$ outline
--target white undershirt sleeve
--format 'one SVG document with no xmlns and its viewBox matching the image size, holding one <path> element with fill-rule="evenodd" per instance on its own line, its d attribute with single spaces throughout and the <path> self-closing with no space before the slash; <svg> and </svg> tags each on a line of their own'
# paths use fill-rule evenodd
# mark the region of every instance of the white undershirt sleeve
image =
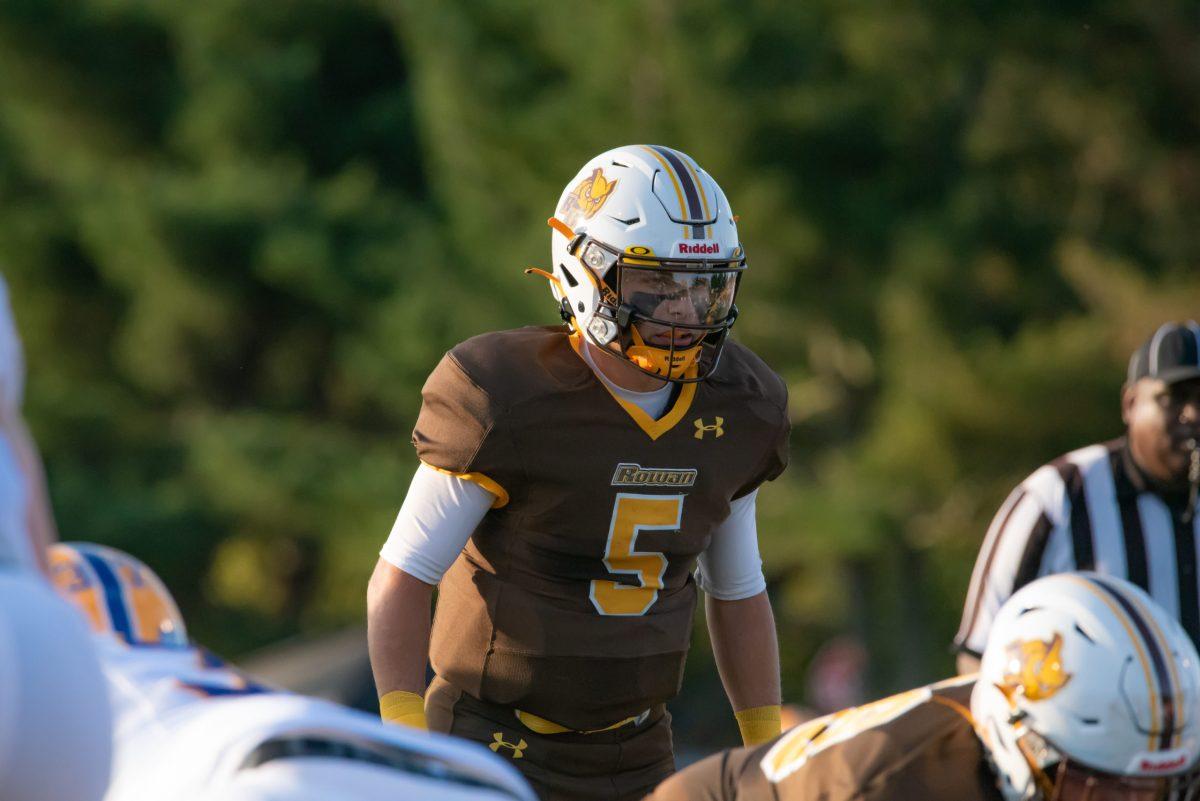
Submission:
<svg viewBox="0 0 1200 801">
<path fill-rule="evenodd" d="M 698 585 L 707 594 L 720 600 L 737 600 L 749 598 L 767 589 L 757 542 L 756 509 L 756 490 L 730 503 L 730 514 L 715 530 L 707 550 L 699 555 L 695 574 Z"/>
<path fill-rule="evenodd" d="M 472 533 L 497 498 L 476 483 L 442 472 L 422 463 L 415 473 L 407 494 L 388 538 L 379 555 L 395 567 L 427 583 L 436 585 L 465 546 Z"/>
</svg>

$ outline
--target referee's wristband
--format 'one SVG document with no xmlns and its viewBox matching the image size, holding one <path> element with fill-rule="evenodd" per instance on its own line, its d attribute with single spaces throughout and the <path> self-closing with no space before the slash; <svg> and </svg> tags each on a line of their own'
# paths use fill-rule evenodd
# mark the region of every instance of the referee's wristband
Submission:
<svg viewBox="0 0 1200 801">
<path fill-rule="evenodd" d="M 754 746 L 768 741 L 780 735 L 782 730 L 780 705 L 772 705 L 745 709 L 734 712 L 744 746 Z"/>
<path fill-rule="evenodd" d="M 405 691 L 393 691 L 385 694 L 379 699 L 381 718 L 386 722 L 407 726 L 424 730 L 428 728 L 424 708 L 424 700 L 419 694 Z"/>
</svg>

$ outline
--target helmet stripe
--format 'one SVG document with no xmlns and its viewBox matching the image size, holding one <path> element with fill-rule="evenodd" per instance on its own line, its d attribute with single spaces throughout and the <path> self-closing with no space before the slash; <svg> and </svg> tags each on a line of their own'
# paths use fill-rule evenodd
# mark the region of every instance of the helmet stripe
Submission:
<svg viewBox="0 0 1200 801">
<path fill-rule="evenodd" d="M 123 637 L 127 643 L 134 643 L 132 628 L 119 580 L 105 560 L 98 556 L 90 553 L 84 553 L 84 557 L 95 573 L 101 583 L 106 604 L 114 631 Z"/>
<path fill-rule="evenodd" d="M 1134 630 L 1131 622 L 1127 616 L 1107 592 L 1094 581 L 1077 574 L 1063 574 L 1071 579 L 1077 581 L 1102 600 L 1109 608 L 1125 630 L 1136 650 L 1144 673 L 1146 683 L 1150 696 L 1151 730 L 1158 729 L 1158 698 L 1150 664 L 1142 644 Z M 1155 750 L 1154 735 L 1149 736 L 1147 750 Z"/>
<path fill-rule="evenodd" d="M 712 219 L 712 214 L 708 203 L 707 196 L 703 183 L 698 174 L 699 169 L 694 160 L 685 155 L 683 160 L 700 191 L 701 200 L 704 211 L 705 219 Z M 711 224 L 706 226 L 707 235 L 710 239 L 713 235 L 713 229 Z"/>
<path fill-rule="evenodd" d="M 1175 734 L 1175 694 L 1168 668 L 1168 659 L 1159 641 L 1153 634 L 1143 615 L 1123 593 L 1099 578 L 1092 577 L 1091 580 L 1110 594 L 1133 621 L 1147 647 L 1160 688 L 1163 717 L 1163 722 L 1159 748 L 1163 750 L 1170 748 Z"/>
<path fill-rule="evenodd" d="M 667 160 L 652 146 L 641 146 L 646 150 L 660 162 L 666 173 L 670 178 L 674 187 L 679 205 L 681 218 L 687 216 L 686 206 L 682 190 L 678 179 Z M 683 229 L 684 238 L 688 236 L 688 226 L 684 224 Z"/>
<path fill-rule="evenodd" d="M 1166 660 L 1170 676 L 1170 685 L 1173 689 L 1171 696 L 1177 699 L 1174 705 L 1175 718 L 1175 740 L 1180 741 L 1183 735 L 1183 731 L 1186 727 L 1186 713 L 1188 705 L 1184 692 L 1184 685 L 1180 682 L 1175 659 L 1171 658 L 1172 651 L 1167 638 L 1151 613 L 1137 596 L 1133 596 L 1130 600 L 1135 604 L 1149 624 L 1155 636 L 1157 642 L 1166 656 Z"/>
<path fill-rule="evenodd" d="M 687 202 L 687 215 L 690 220 L 704 219 L 696 184 L 676 152 L 668 148 L 660 146 L 651 146 L 669 162 L 683 189 Z M 704 238 L 704 225 L 692 225 L 692 238 Z"/>
</svg>

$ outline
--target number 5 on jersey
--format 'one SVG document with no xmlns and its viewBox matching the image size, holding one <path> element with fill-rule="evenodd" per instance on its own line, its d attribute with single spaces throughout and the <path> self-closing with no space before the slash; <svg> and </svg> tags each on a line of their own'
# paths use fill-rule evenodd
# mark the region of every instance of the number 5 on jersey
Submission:
<svg viewBox="0 0 1200 801">
<path fill-rule="evenodd" d="M 668 562 L 663 553 L 635 551 L 637 535 L 644 530 L 676 530 L 680 527 L 684 495 L 665 496 L 617 493 L 603 563 L 611 573 L 636 575 L 640 587 L 608 580 L 592 580 L 589 594 L 592 602 L 601 615 L 638 616 L 645 614 L 657 599 Z"/>
</svg>

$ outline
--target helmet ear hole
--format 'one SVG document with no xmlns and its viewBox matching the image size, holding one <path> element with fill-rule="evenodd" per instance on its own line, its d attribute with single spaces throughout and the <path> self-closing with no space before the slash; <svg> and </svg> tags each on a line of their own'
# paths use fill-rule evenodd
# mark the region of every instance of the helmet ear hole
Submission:
<svg viewBox="0 0 1200 801">
<path fill-rule="evenodd" d="M 572 288 L 579 286 L 579 282 L 567 268 L 564 264 L 560 263 L 559 267 L 562 271 L 566 279 L 568 284 Z"/>
</svg>

